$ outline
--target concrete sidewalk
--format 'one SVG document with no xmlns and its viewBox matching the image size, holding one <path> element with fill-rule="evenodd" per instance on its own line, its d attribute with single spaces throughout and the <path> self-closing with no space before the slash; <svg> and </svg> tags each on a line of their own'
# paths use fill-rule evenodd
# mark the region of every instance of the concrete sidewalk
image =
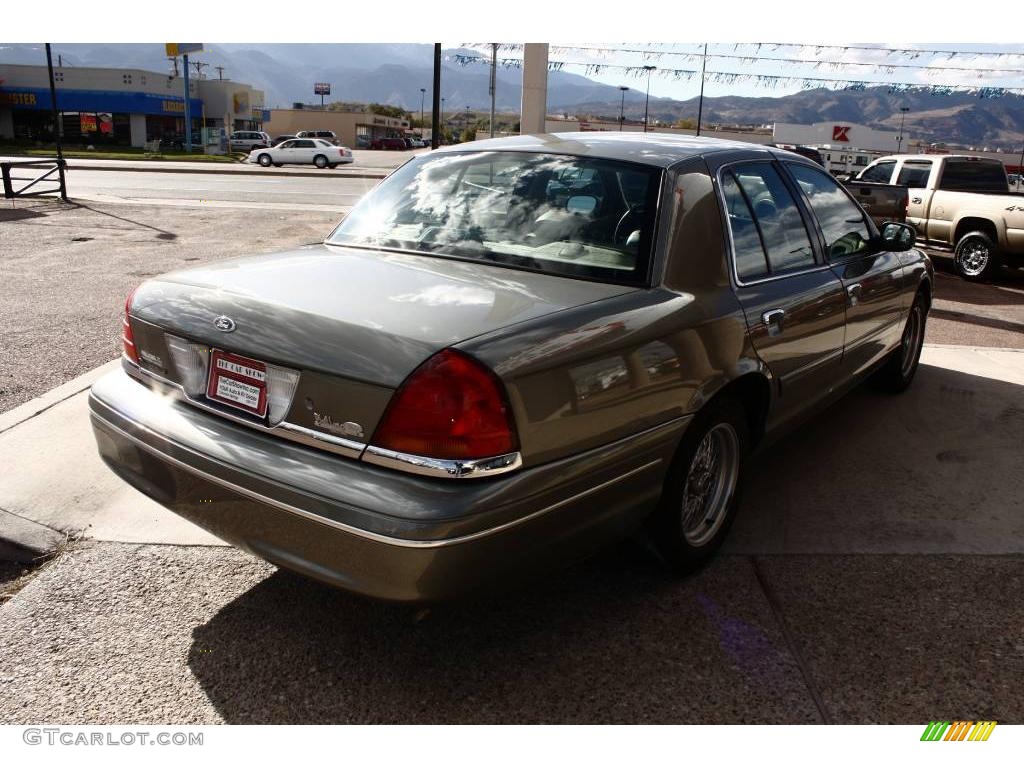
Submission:
<svg viewBox="0 0 1024 768">
<path fill-rule="evenodd" d="M 754 461 L 739 518 L 727 542 L 726 552 L 747 554 L 807 554 L 886 553 L 1003 554 L 1024 552 L 1024 502 L 1014 481 L 1023 472 L 1020 437 L 1024 432 L 1024 351 L 963 347 L 925 346 L 917 379 L 908 393 L 894 398 L 862 387 Z M 216 539 L 156 504 L 118 479 L 98 458 L 88 418 L 87 391 L 92 382 L 117 365 L 115 361 L 0 416 L 0 465 L 6 469 L 0 487 L 0 508 L 52 528 L 102 541 L 188 545 L 219 543 Z"/>
</svg>

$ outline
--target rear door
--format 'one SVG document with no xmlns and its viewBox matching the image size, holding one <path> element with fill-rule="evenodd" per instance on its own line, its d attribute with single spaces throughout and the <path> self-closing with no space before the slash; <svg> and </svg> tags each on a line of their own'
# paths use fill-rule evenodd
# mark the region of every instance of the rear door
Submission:
<svg viewBox="0 0 1024 768">
<path fill-rule="evenodd" d="M 769 429 L 783 423 L 824 398 L 838 385 L 845 324 L 843 286 L 834 273 L 821 261 L 809 234 L 808 222 L 796 202 L 794 190 L 788 185 L 775 162 L 767 160 L 732 164 L 719 169 L 719 181 L 730 233 L 737 296 L 744 311 L 753 346 L 774 375 L 777 399 Z"/>
<path fill-rule="evenodd" d="M 785 166 L 795 181 L 817 224 L 816 233 L 823 251 L 836 276 L 841 280 L 846 296 L 846 333 L 843 356 L 843 368 L 846 376 L 860 372 L 877 361 L 899 341 L 904 297 L 902 286 L 903 267 L 899 254 L 879 249 L 875 232 L 865 215 L 845 189 L 830 176 L 808 165 L 786 162 Z"/>
<path fill-rule="evenodd" d="M 907 223 L 913 225 L 923 239 L 928 237 L 926 224 L 929 199 L 932 193 L 928 188 L 928 181 L 932 171 L 933 161 L 926 159 L 908 159 L 901 163 L 895 183 L 907 186 L 908 192 Z"/>
<path fill-rule="evenodd" d="M 316 143 L 311 139 L 299 139 L 295 141 L 294 158 L 291 162 L 302 163 L 312 163 L 314 155 L 316 152 Z"/>
</svg>

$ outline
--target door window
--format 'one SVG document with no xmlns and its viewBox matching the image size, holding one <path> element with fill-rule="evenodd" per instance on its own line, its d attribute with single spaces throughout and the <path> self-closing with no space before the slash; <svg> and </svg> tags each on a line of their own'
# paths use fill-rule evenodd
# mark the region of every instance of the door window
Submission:
<svg viewBox="0 0 1024 768">
<path fill-rule="evenodd" d="M 789 169 L 806 196 L 824 236 L 826 253 L 832 258 L 842 257 L 866 251 L 871 235 L 864 214 L 857 204 L 853 202 L 843 188 L 831 177 L 808 166 L 789 164 Z"/>
<path fill-rule="evenodd" d="M 909 160 L 904 163 L 898 175 L 897 184 L 918 188 L 924 188 L 928 180 L 931 170 L 932 162 L 927 160 Z"/>
<path fill-rule="evenodd" d="M 814 266 L 815 262 L 810 239 L 795 201 L 775 168 L 770 163 L 753 163 L 734 167 L 723 174 L 723 193 L 733 239 L 737 275 L 742 281 Z"/>
<path fill-rule="evenodd" d="M 865 169 L 859 177 L 859 180 L 889 184 L 896 164 L 896 161 L 881 161 Z"/>
<path fill-rule="evenodd" d="M 298 140 L 294 142 L 293 146 L 297 148 L 315 148 L 314 140 Z"/>
</svg>

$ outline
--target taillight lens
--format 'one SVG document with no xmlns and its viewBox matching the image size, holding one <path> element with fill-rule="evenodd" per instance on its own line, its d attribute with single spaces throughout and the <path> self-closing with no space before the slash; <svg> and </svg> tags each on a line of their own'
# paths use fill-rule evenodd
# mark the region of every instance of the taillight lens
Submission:
<svg viewBox="0 0 1024 768">
<path fill-rule="evenodd" d="M 124 354 L 133 362 L 138 365 L 140 363 L 129 320 L 129 314 L 131 305 L 136 289 L 127 296 L 124 312 L 122 319 L 122 338 Z"/>
<path fill-rule="evenodd" d="M 437 353 L 413 372 L 394 395 L 371 441 L 374 446 L 394 451 L 439 459 L 482 459 L 516 451 L 517 444 L 511 413 L 502 384 L 495 374 L 468 355 L 449 349 Z"/>
</svg>

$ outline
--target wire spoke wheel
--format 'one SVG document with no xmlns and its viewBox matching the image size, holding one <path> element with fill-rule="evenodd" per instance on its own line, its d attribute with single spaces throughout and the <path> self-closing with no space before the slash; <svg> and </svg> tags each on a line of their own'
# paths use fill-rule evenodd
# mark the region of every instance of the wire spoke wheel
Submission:
<svg viewBox="0 0 1024 768">
<path fill-rule="evenodd" d="M 710 541 L 718 531 L 725 519 L 738 482 L 740 452 L 739 439 L 732 424 L 721 422 L 714 426 L 705 434 L 694 453 L 687 473 L 681 501 L 682 532 L 687 544 L 698 548 Z"/>
</svg>

